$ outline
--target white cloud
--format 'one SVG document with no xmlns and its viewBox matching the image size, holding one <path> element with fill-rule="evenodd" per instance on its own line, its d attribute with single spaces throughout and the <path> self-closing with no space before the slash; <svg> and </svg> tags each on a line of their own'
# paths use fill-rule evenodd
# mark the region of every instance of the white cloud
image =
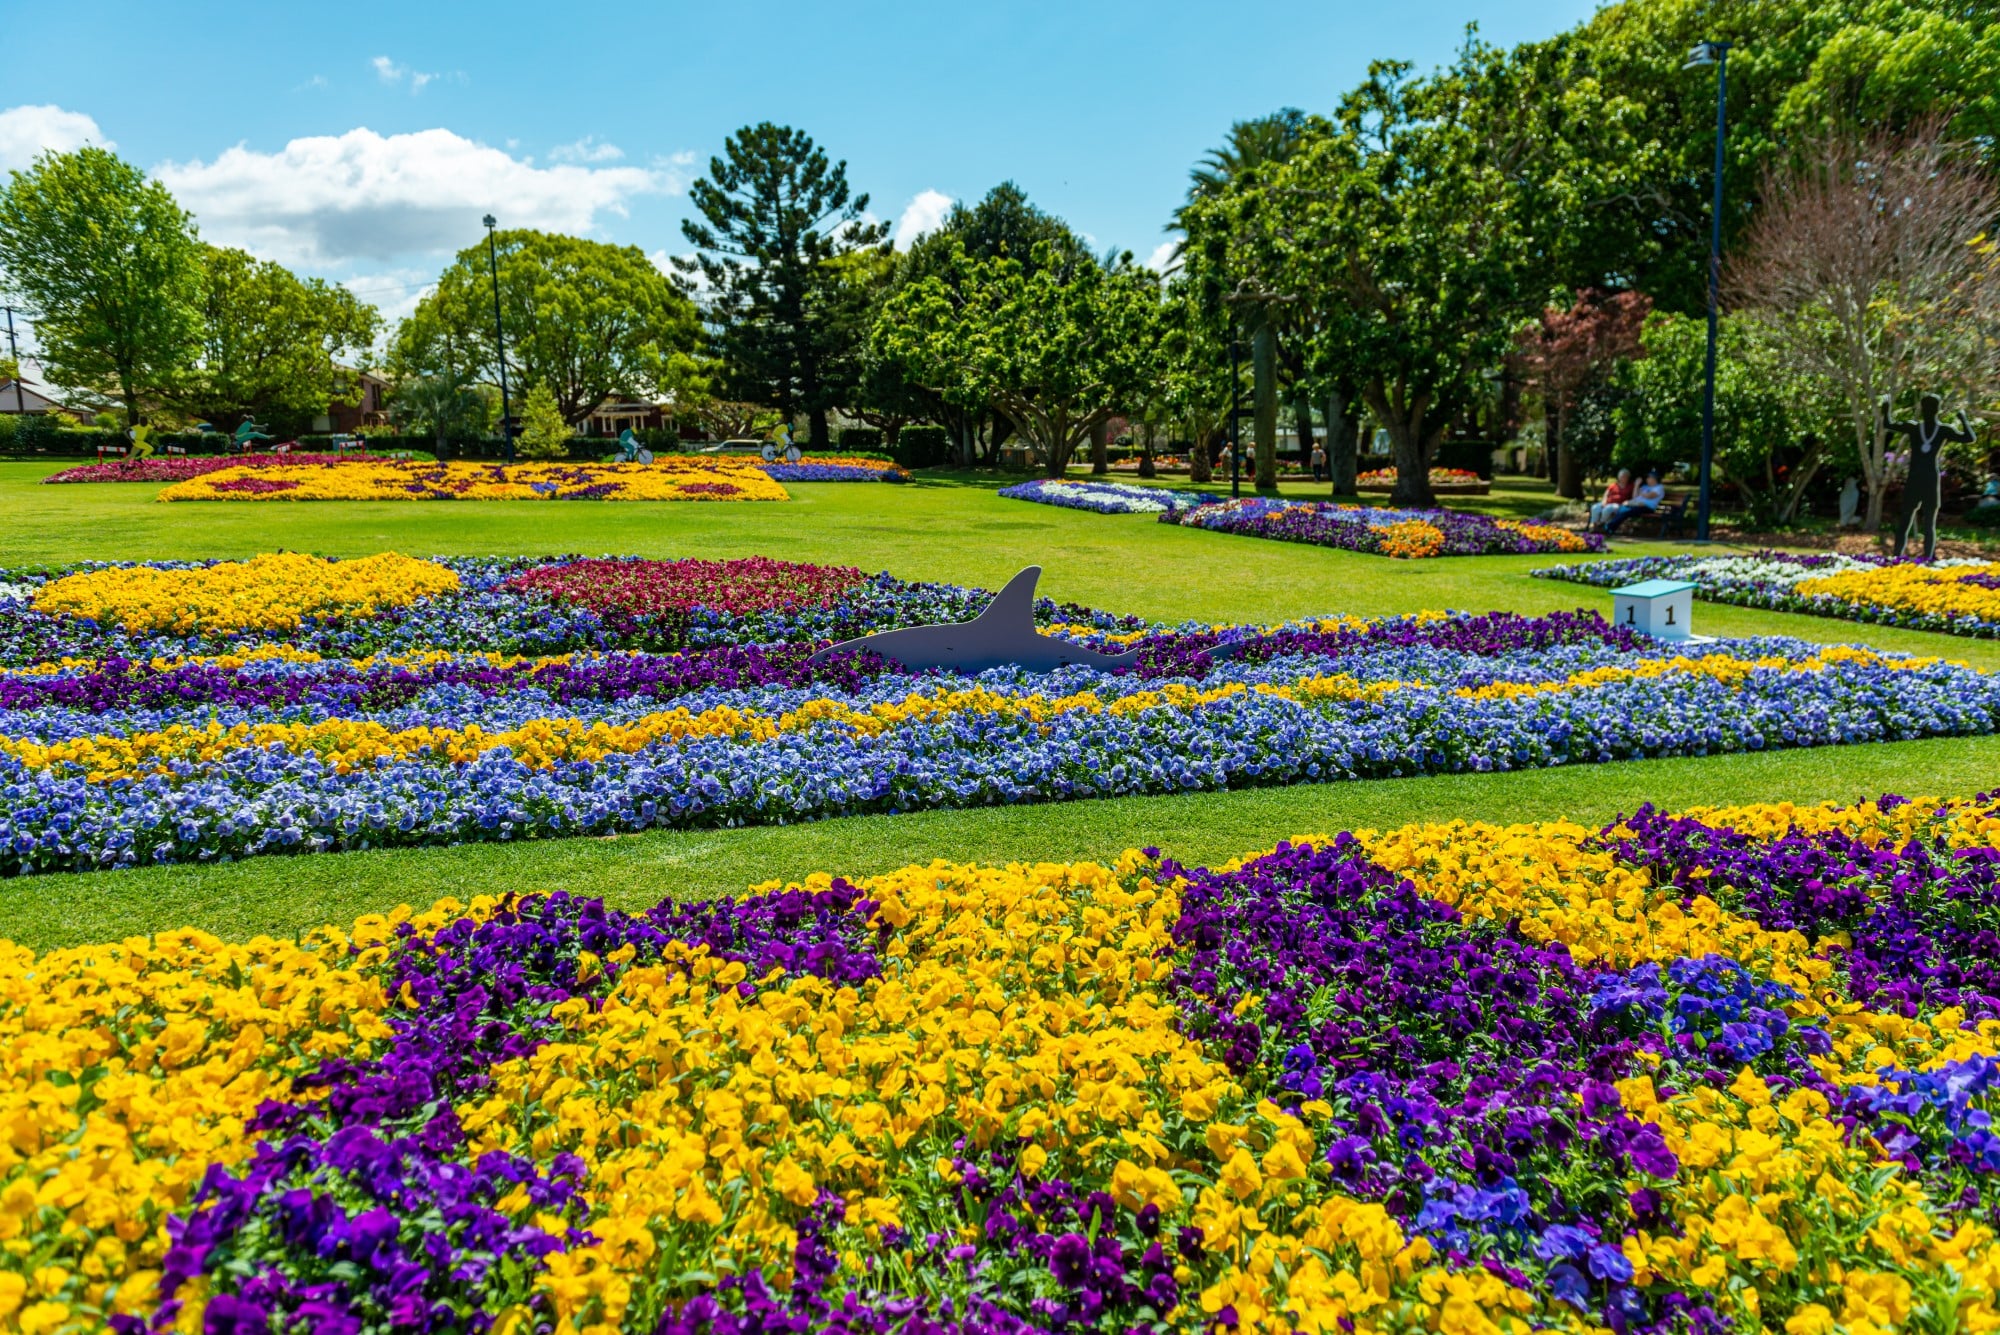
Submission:
<svg viewBox="0 0 2000 1335">
<path fill-rule="evenodd" d="M 413 95 L 421 92 L 425 86 L 445 76 L 435 72 L 420 72 L 398 64 L 386 55 L 378 55 L 369 62 L 384 84 L 399 85 L 407 83 Z M 462 73 L 455 76 L 462 79 Z"/>
<path fill-rule="evenodd" d="M 398 322 L 412 313 L 421 300 L 436 287 L 437 271 L 435 266 L 385 269 L 341 280 L 339 285 L 347 288 L 362 300 L 375 306 L 384 318 L 385 336 Z"/>
<path fill-rule="evenodd" d="M 273 154 L 237 145 L 208 162 L 163 163 L 155 173 L 195 215 L 207 240 L 237 246 L 289 265 L 318 268 L 452 252 L 478 239 L 482 214 L 496 213 L 503 225 L 587 235 L 601 214 L 624 215 L 628 199 L 672 190 L 662 173 L 631 166 L 596 167 L 574 164 L 540 167 L 442 128 L 386 137 L 364 127 L 338 135 L 295 139 Z"/>
<path fill-rule="evenodd" d="M 955 201 L 950 197 L 934 189 L 926 189 L 913 197 L 901 215 L 893 234 L 894 246 L 904 250 L 921 235 L 935 229 L 945 218 Z"/>
<path fill-rule="evenodd" d="M 655 155 L 651 160 L 652 169 L 663 182 L 666 193 L 679 195 L 686 191 L 692 169 L 696 161 L 696 154 L 689 149 L 666 155 Z"/>
<path fill-rule="evenodd" d="M 620 160 L 625 156 L 623 150 L 609 142 L 598 143 L 593 135 L 586 135 L 572 143 L 557 146 L 549 151 L 549 158 L 559 162 L 584 163 L 597 163 Z"/>
<path fill-rule="evenodd" d="M 43 151 L 69 152 L 88 143 L 109 149 L 116 145 L 106 137 L 92 117 L 84 113 L 69 111 L 52 104 L 17 106 L 0 111 L 0 171 L 24 169 Z"/>
<path fill-rule="evenodd" d="M 1170 269 L 1179 267 L 1176 252 L 1179 243 L 1170 241 L 1160 243 L 1144 262 L 1144 267 L 1162 274 L 1168 273 Z"/>
</svg>

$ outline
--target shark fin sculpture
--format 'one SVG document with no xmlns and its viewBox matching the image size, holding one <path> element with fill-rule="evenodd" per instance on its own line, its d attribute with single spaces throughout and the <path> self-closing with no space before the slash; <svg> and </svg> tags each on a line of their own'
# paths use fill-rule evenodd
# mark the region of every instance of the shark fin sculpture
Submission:
<svg viewBox="0 0 2000 1335">
<path fill-rule="evenodd" d="M 1032 672 L 1047 672 L 1073 664 L 1104 670 L 1137 664 L 1140 652 L 1105 653 L 1040 633 L 1035 626 L 1033 604 L 1041 567 L 1029 566 L 1014 576 L 980 615 L 969 622 L 919 626 L 884 631 L 837 643 L 812 655 L 808 662 L 817 662 L 835 653 L 868 650 L 894 661 L 910 672 L 938 668 L 971 674 L 1002 666 L 1017 666 Z"/>
</svg>

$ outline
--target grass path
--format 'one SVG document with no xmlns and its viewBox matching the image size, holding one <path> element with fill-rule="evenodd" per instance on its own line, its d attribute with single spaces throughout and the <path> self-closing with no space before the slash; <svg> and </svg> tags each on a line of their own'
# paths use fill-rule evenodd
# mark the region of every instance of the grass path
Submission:
<svg viewBox="0 0 2000 1335">
<path fill-rule="evenodd" d="M 935 859 L 988 862 L 1106 858 L 1127 847 L 1155 845 L 1191 864 L 1212 863 L 1299 834 L 1446 820 L 1606 822 L 1649 801 L 1671 809 L 1747 801 L 1853 801 L 1893 791 L 1909 795 L 1966 794 L 2000 787 L 2000 741 L 1976 738 L 1634 762 L 1501 774 L 1471 774 L 838 819 L 799 825 L 348 853 L 0 880 L 0 934 L 40 949 L 195 925 L 236 940 L 260 933 L 286 934 L 403 904 L 426 905 L 441 897 L 567 888 L 634 909 L 666 899 L 731 894 L 771 879 L 794 880 L 816 870 L 855 877 Z"/>
<path fill-rule="evenodd" d="M 38 485 L 55 464 L 0 463 L 0 565 L 103 559 L 242 557 L 283 548 L 347 557 L 393 549 L 415 555 L 586 553 L 719 557 L 766 555 L 890 571 L 902 577 L 997 587 L 1026 563 L 1044 566 L 1043 594 L 1168 621 L 1197 619 L 1268 623 L 1326 611 L 1389 616 L 1423 609 L 1539 613 L 1585 606 L 1609 610 L 1608 594 L 1529 576 L 1531 569 L 1578 557 L 1483 557 L 1410 561 L 1178 528 L 1144 516 L 1106 516 L 998 498 L 991 476 L 943 475 L 892 488 L 876 484 L 790 484 L 792 503 L 650 504 L 517 502 L 159 503 L 156 484 Z M 1703 603 L 1696 611 L 1703 632 L 1721 635 L 1786 634 L 1821 643 L 1854 641 L 1905 652 L 1939 654 L 2000 670 L 2000 643 Z M 1499 512 L 1523 513 L 1547 504 L 1546 488 L 1507 487 L 1475 503 Z M 1689 551 L 1684 545 L 1640 541 L 1617 544 L 1624 555 Z"/>
</svg>

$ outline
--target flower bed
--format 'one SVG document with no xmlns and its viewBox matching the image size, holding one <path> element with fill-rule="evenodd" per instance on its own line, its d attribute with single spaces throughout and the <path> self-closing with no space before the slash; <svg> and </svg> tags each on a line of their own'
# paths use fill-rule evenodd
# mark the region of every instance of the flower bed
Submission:
<svg viewBox="0 0 2000 1335">
<path fill-rule="evenodd" d="M 436 562 L 441 592 L 365 614 L 314 613 L 279 581 L 267 595 L 291 624 L 274 645 L 247 612 L 171 628 L 140 616 L 132 627 L 0 603 L 0 753 L 0 875 L 398 845 L 608 834 L 650 828 L 789 822 L 837 815 L 1565 764 L 2000 730 L 2000 678 L 1964 666 L 1780 639 L 1674 646 L 1630 635 L 1589 614 L 1540 618 L 1442 616 L 1301 623 L 1275 629 L 1157 626 L 1042 602 L 1041 623 L 1084 644 L 1140 649 L 1135 669 L 914 675 L 872 656 L 805 661 L 828 642 L 890 627 L 969 618 L 989 594 L 781 563 L 565 561 Z M 96 591 L 170 577 L 228 585 L 230 608 L 255 607 L 260 596 L 232 569 L 90 571 Z M 39 602 L 49 577 L 5 571 Z M 1222 639 L 1254 641 L 1221 662 L 1208 652 Z"/>
<path fill-rule="evenodd" d="M 771 462 L 758 465 L 776 482 L 842 482 L 847 481 L 904 482 L 909 481 L 909 474 L 891 460 L 862 456 L 833 455 L 829 456 L 808 456 L 799 463 Z"/>
<path fill-rule="evenodd" d="M 45 954 L 0 952 L 0 1094 L 14 1151 L 0 1166 L 15 1245 L 0 1252 L 0 1316 L 26 1330 L 495 1330 L 719 1332 L 1450 1331 L 1988 1330 L 1999 1319 L 2000 1251 L 1986 1203 L 2000 1183 L 2000 976 L 1970 917 L 2000 917 L 2000 812 L 1991 800 L 1885 800 L 1853 808 L 1755 807 L 1668 817 L 1648 810 L 1614 826 L 1455 824 L 1298 839 L 1212 871 L 1136 850 L 1109 864 L 922 865 L 852 882 L 823 874 L 730 900 L 622 912 L 570 894 L 443 902 L 288 939 L 230 945 L 193 930 Z"/>
<path fill-rule="evenodd" d="M 334 467 L 282 465 L 235 467 L 207 472 L 169 486 L 159 494 L 162 501 L 481 500 L 760 501 L 790 498 L 758 461 L 667 456 L 651 464 L 418 462 L 376 459 Z"/>
<path fill-rule="evenodd" d="M 69 468 L 42 478 L 44 484 L 70 484 L 100 482 L 155 482 L 176 483 L 228 469 L 283 467 L 301 468 L 384 462 L 381 457 L 361 453 L 339 454 L 295 453 L 279 454 L 263 453 L 204 456 L 156 456 L 140 459 L 119 459 Z"/>
<path fill-rule="evenodd" d="M 1941 559 L 1929 564 L 1881 557 L 1763 552 L 1748 556 L 1658 557 L 1570 565 L 1534 571 L 1535 576 L 1613 588 L 1652 578 L 1670 578 L 1695 582 L 1698 599 L 1986 638 L 2000 636 L 2000 563 L 1969 559 Z"/>
<path fill-rule="evenodd" d="M 1421 558 L 1444 556 L 1602 551 L 1604 538 L 1556 527 L 1448 510 L 1408 510 L 1257 498 L 1222 501 L 1161 515 L 1162 521 L 1246 536 L 1298 542 L 1394 557 Z"/>
<path fill-rule="evenodd" d="M 1471 470 L 1444 468 L 1429 469 L 1428 480 L 1433 492 L 1442 495 L 1485 495 L 1490 493 L 1490 482 Z M 1396 469 L 1391 468 L 1373 470 L 1359 474 L 1355 482 L 1359 491 L 1392 491 L 1397 481 Z"/>
<path fill-rule="evenodd" d="M 32 606 L 39 613 L 112 624 L 138 634 L 296 630 L 305 619 L 364 616 L 458 589 L 458 576 L 438 563 L 392 554 L 335 562 L 300 553 L 282 553 L 197 568 L 100 568 L 48 581 L 35 590 Z"/>
<path fill-rule="evenodd" d="M 999 490 L 1000 497 L 1106 514 L 1161 514 L 1186 510 L 1198 505 L 1218 503 L 1219 498 L 1205 493 L 1188 493 L 1161 488 L 1092 481 L 1034 479 Z"/>
</svg>

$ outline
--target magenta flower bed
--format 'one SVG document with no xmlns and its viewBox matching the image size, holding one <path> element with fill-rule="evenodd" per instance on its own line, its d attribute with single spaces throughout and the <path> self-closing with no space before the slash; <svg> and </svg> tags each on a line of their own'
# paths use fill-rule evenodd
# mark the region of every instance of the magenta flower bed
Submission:
<svg viewBox="0 0 2000 1335">
<path fill-rule="evenodd" d="M 121 459 L 69 468 L 44 478 L 43 483 L 138 482 L 176 483 L 228 468 L 287 466 L 329 466 L 345 463 L 378 461 L 377 456 L 362 454 L 335 455 L 318 453 L 257 453 L 245 455 L 202 456 L 158 456 L 142 459 Z"/>
</svg>

